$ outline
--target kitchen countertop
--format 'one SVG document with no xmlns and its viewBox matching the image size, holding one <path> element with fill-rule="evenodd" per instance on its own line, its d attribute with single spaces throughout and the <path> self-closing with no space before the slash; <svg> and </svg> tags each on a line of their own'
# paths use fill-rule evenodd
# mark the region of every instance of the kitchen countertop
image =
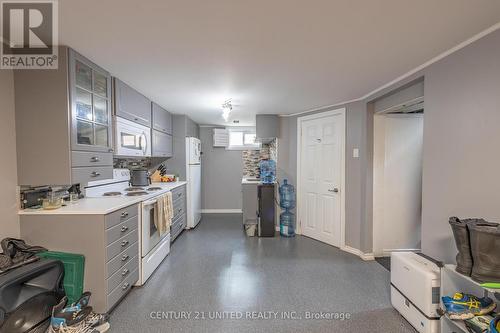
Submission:
<svg viewBox="0 0 500 333">
<path fill-rule="evenodd" d="M 79 214 L 100 215 L 104 215 L 120 209 L 154 197 L 163 194 L 187 183 L 186 181 L 176 181 L 178 182 L 164 183 L 152 183 L 151 186 L 155 186 L 162 187 L 162 189 L 143 196 L 97 197 L 99 198 L 87 198 L 79 199 L 78 202 L 73 204 L 69 203 L 67 205 L 55 210 L 43 210 L 42 208 L 34 209 L 25 209 L 18 212 L 19 215 L 68 215 Z"/>
</svg>

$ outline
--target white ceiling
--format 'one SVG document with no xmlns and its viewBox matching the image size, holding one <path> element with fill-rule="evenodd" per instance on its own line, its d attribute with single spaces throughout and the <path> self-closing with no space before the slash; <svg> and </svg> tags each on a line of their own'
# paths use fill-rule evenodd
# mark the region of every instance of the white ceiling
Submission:
<svg viewBox="0 0 500 333">
<path fill-rule="evenodd" d="M 164 0 L 59 0 L 60 21 L 59 25 L 60 43 L 71 46 L 164 107 L 173 112 L 187 114 L 200 124 L 224 124 L 220 105 L 231 97 L 235 106 L 230 120 L 239 119 L 241 125 L 253 124 L 255 113 L 270 113 L 289 114 L 357 98 L 390 81 L 500 21 L 500 0 L 494 0 L 204 0 L 168 1 Z"/>
</svg>

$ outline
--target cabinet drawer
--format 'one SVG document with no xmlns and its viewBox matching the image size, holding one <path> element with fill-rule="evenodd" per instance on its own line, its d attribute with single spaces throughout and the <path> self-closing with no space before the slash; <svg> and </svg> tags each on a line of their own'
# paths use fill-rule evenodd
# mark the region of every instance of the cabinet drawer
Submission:
<svg viewBox="0 0 500 333">
<path fill-rule="evenodd" d="M 129 219 L 138 215 L 138 206 L 137 204 L 135 205 L 129 206 L 109 214 L 105 216 L 106 224 L 106 228 L 108 229 L 112 227 Z"/>
<path fill-rule="evenodd" d="M 182 223 L 176 223 L 171 229 L 170 233 L 171 235 L 171 242 L 176 239 L 185 227 Z M 179 222 L 182 222 L 182 218 L 181 221 Z"/>
<path fill-rule="evenodd" d="M 171 229 L 174 228 L 179 224 L 184 226 L 185 228 L 186 222 L 186 214 L 179 214 L 174 220 L 173 218 Z"/>
<path fill-rule="evenodd" d="M 138 258 L 139 254 L 138 241 L 107 263 L 107 278 L 111 277 L 115 273 L 132 260 L 132 258 Z"/>
<path fill-rule="evenodd" d="M 127 277 L 133 272 L 138 269 L 139 264 L 138 262 L 138 258 L 137 256 L 133 258 L 126 264 L 120 269 L 113 274 L 109 279 L 108 277 L 107 283 L 108 293 L 110 293 L 120 284 L 126 281 Z"/>
<path fill-rule="evenodd" d="M 174 202 L 178 200 L 178 199 L 185 198 L 186 194 L 186 187 L 187 186 L 183 185 L 172 190 L 172 199 Z"/>
<path fill-rule="evenodd" d="M 129 232 L 135 229 L 137 229 L 138 225 L 138 216 L 136 216 L 129 219 L 124 222 L 114 226 L 106 231 L 107 243 L 108 245 L 114 242 Z"/>
<path fill-rule="evenodd" d="M 109 179 L 113 178 L 113 166 L 97 167 L 76 167 L 72 168 L 72 183 L 75 184 L 77 183 L 86 184 L 90 181 Z"/>
<path fill-rule="evenodd" d="M 114 165 L 113 164 L 113 158 L 112 153 L 89 152 L 77 151 L 72 151 L 72 166 L 75 167 L 110 166 Z"/>
<path fill-rule="evenodd" d="M 181 205 L 174 205 L 173 210 L 174 208 L 173 216 L 173 220 L 176 220 L 177 218 L 185 213 L 184 202 L 183 200 Z"/>
<path fill-rule="evenodd" d="M 108 310 L 110 309 L 120 301 L 122 297 L 126 295 L 133 285 L 138 281 L 139 277 L 139 273 L 138 269 L 134 270 L 129 276 L 112 291 L 111 291 L 107 297 L 107 306 Z"/>
<path fill-rule="evenodd" d="M 135 229 L 113 243 L 108 246 L 106 250 L 107 252 L 107 261 L 109 261 L 115 257 L 135 243 L 138 242 L 138 234 L 137 229 Z"/>
</svg>

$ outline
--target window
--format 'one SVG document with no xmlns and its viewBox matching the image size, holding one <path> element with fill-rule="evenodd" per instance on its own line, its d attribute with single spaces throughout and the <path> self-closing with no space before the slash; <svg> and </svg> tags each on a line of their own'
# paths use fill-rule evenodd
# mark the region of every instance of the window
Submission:
<svg viewBox="0 0 500 333">
<path fill-rule="evenodd" d="M 256 133 L 254 127 L 234 127 L 232 128 L 228 128 L 229 132 L 229 145 L 226 149 L 235 150 L 243 150 L 256 149 L 260 149 L 260 143 L 256 142 Z"/>
</svg>

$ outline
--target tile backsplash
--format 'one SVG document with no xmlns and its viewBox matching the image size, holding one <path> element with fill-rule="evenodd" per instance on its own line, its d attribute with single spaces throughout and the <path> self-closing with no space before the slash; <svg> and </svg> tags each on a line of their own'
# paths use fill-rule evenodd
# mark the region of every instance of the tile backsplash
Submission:
<svg viewBox="0 0 500 333">
<path fill-rule="evenodd" d="M 262 145 L 261 150 L 245 150 L 242 152 L 243 164 L 243 177 L 253 177 L 260 178 L 259 161 L 267 157 L 276 161 L 277 159 L 277 139 L 275 139 L 270 142 Z"/>
</svg>

